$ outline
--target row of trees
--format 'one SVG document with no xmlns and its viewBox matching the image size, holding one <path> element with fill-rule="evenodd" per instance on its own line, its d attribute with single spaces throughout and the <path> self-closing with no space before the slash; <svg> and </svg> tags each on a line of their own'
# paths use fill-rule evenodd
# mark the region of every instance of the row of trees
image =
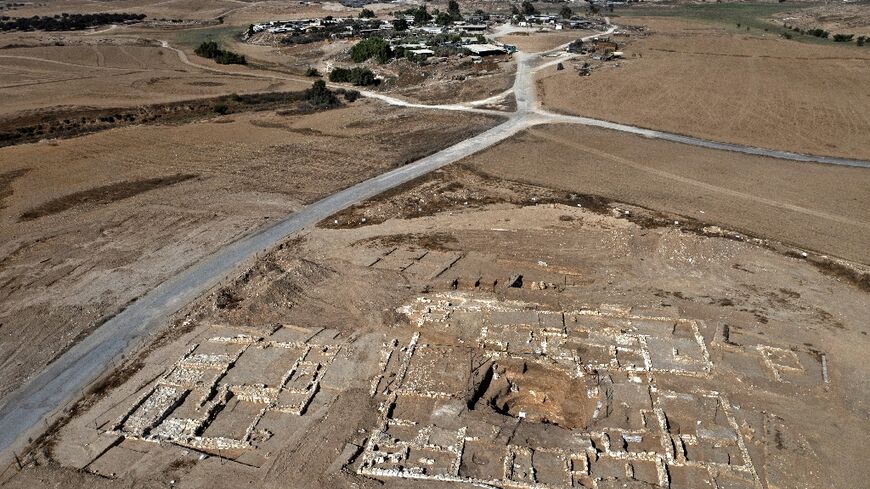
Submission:
<svg viewBox="0 0 870 489">
<path fill-rule="evenodd" d="M 449 0 L 447 11 L 442 11 L 435 9 L 430 13 L 425 5 L 408 9 L 401 13 L 412 16 L 415 25 L 422 25 L 434 20 L 437 25 L 448 25 L 452 22 L 462 20 L 462 16 L 460 10 L 460 6 L 456 0 Z M 404 22 L 404 29 L 395 29 L 398 30 L 403 30 L 407 29 L 407 22 Z"/>
<path fill-rule="evenodd" d="M 336 83 L 351 83 L 357 86 L 364 86 L 377 85 L 379 82 L 374 73 L 370 69 L 359 67 L 355 67 L 350 69 L 337 67 L 332 70 L 329 75 L 329 81 Z"/>
<path fill-rule="evenodd" d="M 786 24 L 784 27 L 798 33 L 816 37 L 823 39 L 827 39 L 831 36 L 829 32 L 820 28 L 813 28 L 804 30 L 796 26 L 790 26 Z M 859 36 L 855 38 L 854 34 L 834 34 L 832 38 L 834 42 L 851 42 L 855 39 L 857 46 L 864 46 L 869 37 L 863 36 Z M 788 39 L 792 39 L 792 35 L 786 31 L 782 36 Z M 740 25 L 741 24 L 737 24 L 739 29 Z"/>
<path fill-rule="evenodd" d="M 219 64 L 247 64 L 245 56 L 226 50 L 221 49 L 217 42 L 213 41 L 205 41 L 198 46 L 194 51 L 198 56 L 215 60 Z"/>
<path fill-rule="evenodd" d="M 103 25 L 143 20 L 146 16 L 142 14 L 118 13 L 73 14 L 64 13 L 51 16 L 39 16 L 15 18 L 4 16 L 0 17 L 0 31 L 65 31 L 82 30 Z"/>
</svg>

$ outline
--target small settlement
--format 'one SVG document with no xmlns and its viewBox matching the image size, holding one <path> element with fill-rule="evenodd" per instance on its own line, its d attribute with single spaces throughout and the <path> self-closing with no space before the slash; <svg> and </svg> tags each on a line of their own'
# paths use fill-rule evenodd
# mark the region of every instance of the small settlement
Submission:
<svg viewBox="0 0 870 489">
<path fill-rule="evenodd" d="M 460 54 L 478 57 L 514 53 L 515 47 L 485 37 L 493 26 L 507 22 L 523 27 L 537 27 L 544 30 L 582 29 L 587 30 L 606 30 L 604 19 L 575 17 L 565 18 L 555 15 L 535 15 L 531 16 L 495 14 L 489 14 L 479 11 L 464 17 L 455 13 L 451 15 L 434 10 L 430 13 L 424 6 L 400 12 L 394 12 L 391 19 L 384 19 L 360 17 L 328 17 L 308 19 L 277 20 L 251 25 L 243 37 L 245 41 L 260 44 L 276 44 L 291 45 L 342 39 L 350 40 L 377 37 L 384 39 L 396 51 L 419 58 Z"/>
</svg>

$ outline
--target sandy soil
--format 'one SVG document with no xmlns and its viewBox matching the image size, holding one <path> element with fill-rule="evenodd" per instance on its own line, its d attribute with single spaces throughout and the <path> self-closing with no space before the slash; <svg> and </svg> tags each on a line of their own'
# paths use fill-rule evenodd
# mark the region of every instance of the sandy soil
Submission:
<svg viewBox="0 0 870 489">
<path fill-rule="evenodd" d="M 631 42 L 623 48 L 628 59 L 594 71 L 591 77 L 579 77 L 569 63 L 564 71 L 541 72 L 540 82 L 543 104 L 551 109 L 712 139 L 800 152 L 864 159 L 870 159 L 870 149 L 865 136 L 870 130 L 870 102 L 865 81 L 870 75 L 870 54 L 855 47 L 807 44 L 757 35 L 727 33 L 724 28 L 681 21 L 649 18 L 629 20 L 650 26 L 653 34 Z"/>
<path fill-rule="evenodd" d="M 490 118 L 453 113 L 425 113 L 359 101 L 351 107 L 304 116 L 279 116 L 273 112 L 233 115 L 183 126 L 134 126 L 56 142 L 7 147 L 0 150 L 2 240 L 0 244 L 0 316 L 3 364 L 0 392 L 8 392 L 130 300 L 151 289 L 168 276 L 223 245 L 298 209 L 301 205 L 456 142 L 496 122 Z"/>
<path fill-rule="evenodd" d="M 547 51 L 558 47 L 594 33 L 593 31 L 579 30 L 564 30 L 562 31 L 532 32 L 530 33 L 518 33 L 502 36 L 498 38 L 499 41 L 507 44 L 515 45 L 519 50 L 527 52 L 536 52 Z"/>
<path fill-rule="evenodd" d="M 503 93 L 513 86 L 516 64 L 507 57 L 492 57 L 476 65 L 469 57 L 462 57 L 431 64 L 421 65 L 402 60 L 386 65 L 372 65 L 373 70 L 390 78 L 378 89 L 392 93 L 407 99 L 424 103 L 458 103 L 485 99 Z"/>
<path fill-rule="evenodd" d="M 545 200 L 563 192 L 480 176 L 452 167 L 406 189 L 358 207 L 349 214 L 382 218 L 349 228 L 319 228 L 268 255 L 245 274 L 188 309 L 128 379 L 91 400 L 33 459 L 43 465 L 6 474 L 5 487 L 59 484 L 72 487 L 224 487 L 248 483 L 262 487 L 441 487 L 430 483 L 366 471 L 387 463 L 371 457 L 399 439 L 413 447 L 403 462 L 431 476 L 456 457 L 460 479 L 501 477 L 506 444 L 531 449 L 531 463 L 540 478 L 557 476 L 560 469 L 546 464 L 546 451 L 570 447 L 591 432 L 616 424 L 605 446 L 597 433 L 591 468 L 574 474 L 578 479 L 646 487 L 657 482 L 655 469 L 635 460 L 627 476 L 624 465 L 608 469 L 609 452 L 636 451 L 631 443 L 653 442 L 642 450 L 663 451 L 654 433 L 663 427 L 686 444 L 677 446 L 678 460 L 668 468 L 670 488 L 691 488 L 715 482 L 740 487 L 854 487 L 869 474 L 860 462 L 870 399 L 863 353 L 868 341 L 866 292 L 821 273 L 809 264 L 745 242 L 701 236 L 672 227 L 649 227 L 573 205 L 532 204 L 529 194 Z M 251 445 L 233 449 L 196 448 L 196 440 L 157 444 L 135 431 L 149 410 L 137 411 L 137 399 L 149 399 L 157 384 L 185 386 L 186 378 L 199 362 L 221 362 L 218 352 L 242 349 L 251 335 L 274 343 L 248 346 L 220 382 L 272 383 L 298 354 L 316 367 L 319 388 L 303 413 L 271 412 L 255 423 Z M 550 332 L 548 353 L 517 353 L 513 360 L 493 356 L 492 348 L 532 348 L 538 326 L 507 326 L 531 314 L 543 322 L 548 311 L 575 311 L 585 306 L 599 328 L 577 338 L 575 359 L 595 356 L 588 345 L 616 320 L 622 339 L 614 363 L 594 368 L 595 373 L 553 385 L 539 380 L 565 374 L 546 358 L 558 348 L 559 329 Z M 240 384 L 203 431 L 205 437 L 241 437 L 263 403 L 236 399 L 244 391 Z M 652 366 L 674 356 L 671 370 L 626 375 L 632 330 L 643 327 Z M 668 421 L 645 423 L 637 416 L 649 398 L 645 376 L 655 379 L 654 401 Z M 718 462 L 715 472 L 686 470 L 682 457 L 701 465 Z M 196 416 L 193 402 L 185 401 L 168 416 Z M 456 449 L 436 448 L 450 446 L 458 429 L 468 439 Z M 593 395 L 603 395 L 602 414 L 592 413 Z M 502 329 L 528 331 L 496 342 Z M 479 315 L 490 307 L 503 312 L 500 320 Z M 521 288 L 506 288 L 509 277 L 523 276 Z M 432 198 L 441 199 L 414 218 L 408 211 L 428 205 Z M 562 392 L 561 387 L 579 382 L 591 388 Z M 706 364 L 710 373 L 680 373 Z M 192 400 L 208 386 L 190 385 Z M 618 441 L 629 423 L 632 442 Z M 415 436 L 430 448 L 418 454 Z M 524 474 L 519 464 L 511 476 L 515 482 Z M 507 377 L 484 376 L 491 367 Z M 383 428 L 391 435 L 372 444 Z M 700 344 L 710 353 L 708 360 L 696 350 Z M 657 331 L 656 321 L 672 326 Z"/>
<path fill-rule="evenodd" d="M 120 37 L 94 39 L 73 35 L 62 37 L 71 45 L 51 46 L 54 35 L 39 34 L 31 35 L 7 34 L 0 37 L 0 43 L 23 44 L 33 46 L 0 50 L 0 66 L 5 72 L 0 91 L 5 101 L 0 107 L 0 115 L 49 107 L 74 105 L 104 107 L 120 107 L 174 101 L 232 93 L 305 89 L 311 82 L 247 76 L 253 70 L 246 68 L 225 68 L 230 74 L 215 72 L 183 63 L 176 52 L 150 42 Z M 218 68 L 211 61 L 200 58 L 190 53 L 189 58 L 192 63 Z"/>
<path fill-rule="evenodd" d="M 870 223 L 870 201 L 865 190 L 870 183 L 870 175 L 862 169 L 800 164 L 702 149 L 596 129 L 573 126 L 544 126 L 531 130 L 469 159 L 469 164 L 478 170 L 493 176 L 548 186 L 580 194 L 593 194 L 695 219 L 751 234 L 775 239 L 870 265 L 866 238 Z"/>
<path fill-rule="evenodd" d="M 772 18 L 779 23 L 785 24 L 791 27 L 798 27 L 805 30 L 819 28 L 829 31 L 832 35 L 838 33 L 870 36 L 870 12 L 865 5 L 835 4 L 837 5 L 823 5 L 792 11 L 783 12 L 776 15 Z"/>
</svg>

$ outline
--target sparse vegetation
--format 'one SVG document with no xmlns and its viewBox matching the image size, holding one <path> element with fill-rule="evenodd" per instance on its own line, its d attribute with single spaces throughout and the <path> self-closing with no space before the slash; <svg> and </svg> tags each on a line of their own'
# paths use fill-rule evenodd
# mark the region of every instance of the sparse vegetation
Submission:
<svg viewBox="0 0 870 489">
<path fill-rule="evenodd" d="M 0 31 L 65 31 L 82 30 L 104 25 L 139 21 L 145 18 L 145 14 L 117 13 L 73 14 L 62 13 L 52 16 L 39 16 L 15 18 L 4 16 L 0 18 Z"/>
<path fill-rule="evenodd" d="M 216 41 L 204 41 L 193 51 L 199 56 L 206 58 L 212 59 L 219 64 L 237 64 L 246 65 L 247 61 L 244 55 L 240 55 L 231 51 L 221 49 Z"/>
</svg>

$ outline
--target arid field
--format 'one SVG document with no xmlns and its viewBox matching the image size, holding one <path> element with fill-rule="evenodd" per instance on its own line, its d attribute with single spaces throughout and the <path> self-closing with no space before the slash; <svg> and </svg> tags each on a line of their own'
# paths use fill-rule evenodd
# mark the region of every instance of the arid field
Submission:
<svg viewBox="0 0 870 489">
<path fill-rule="evenodd" d="M 866 80 L 870 75 L 870 53 L 854 46 L 816 45 L 778 38 L 760 31 L 733 33 L 719 26 L 672 19 L 632 18 L 628 22 L 647 26 L 647 32 L 627 38 L 624 49 L 626 60 L 604 66 L 589 77 L 578 77 L 575 70 L 551 71 L 540 78 L 543 105 L 554 110 L 717 140 L 800 152 L 868 159 L 869 155 L 866 135 L 870 130 L 870 100 Z"/>
<path fill-rule="evenodd" d="M 870 324 L 870 47 L 866 3 L 764 2 L 601 4 L 594 2 L 419 2 L 357 4 L 231 0 L 50 1 L 0 3 L 0 488 L 230 488 L 767 489 L 863 487 L 869 478 L 866 441 L 870 433 Z"/>
</svg>

